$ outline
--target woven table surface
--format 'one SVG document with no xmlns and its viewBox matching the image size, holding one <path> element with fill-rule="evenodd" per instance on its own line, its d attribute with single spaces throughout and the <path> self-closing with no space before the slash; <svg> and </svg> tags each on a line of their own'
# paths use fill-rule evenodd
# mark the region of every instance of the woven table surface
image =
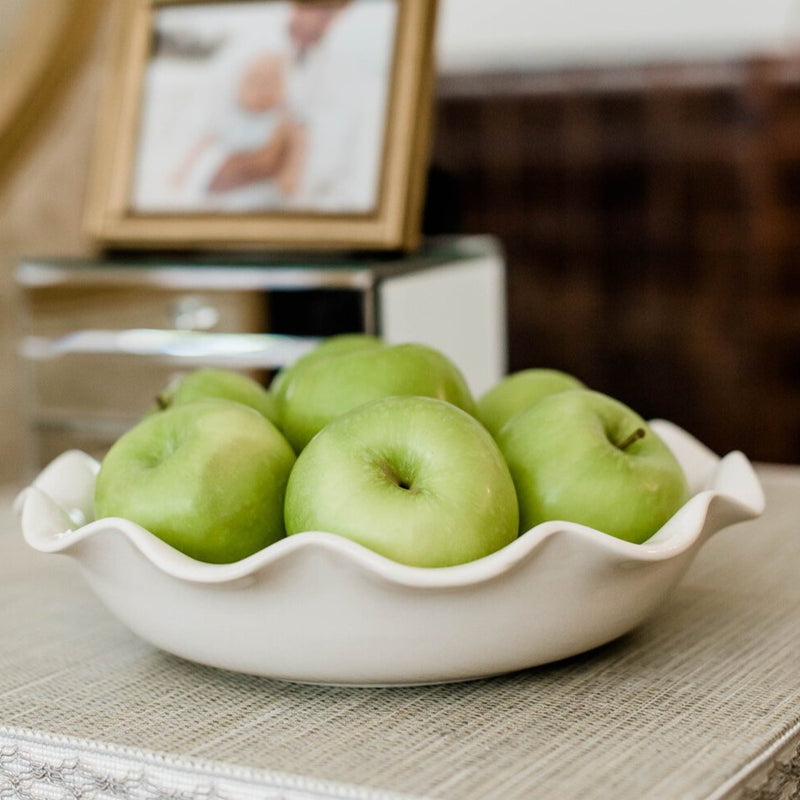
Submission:
<svg viewBox="0 0 800 800">
<path fill-rule="evenodd" d="M 425 798 L 464 800 L 495 798 L 631 798 L 740 798 L 749 800 L 796 797 L 800 782 L 800 468 L 761 467 L 768 508 L 762 518 L 722 531 L 704 547 L 684 580 L 651 621 L 617 642 L 570 660 L 493 679 L 428 687 L 369 689 L 304 686 L 224 672 L 192 664 L 152 649 L 119 624 L 90 592 L 73 561 L 39 554 L 26 547 L 11 509 L 12 491 L 0 494 L 0 798 L 185 799 Z"/>
</svg>

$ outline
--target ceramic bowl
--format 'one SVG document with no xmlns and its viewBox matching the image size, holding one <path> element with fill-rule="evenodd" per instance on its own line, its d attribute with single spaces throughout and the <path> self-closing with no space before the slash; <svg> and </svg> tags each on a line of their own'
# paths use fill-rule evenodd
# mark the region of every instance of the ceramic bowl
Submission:
<svg viewBox="0 0 800 800">
<path fill-rule="evenodd" d="M 723 527 L 758 516 L 764 508 L 764 495 L 750 462 L 740 451 L 720 458 L 675 425 L 659 419 L 651 424 L 682 462 L 693 497 L 645 544 L 631 544 L 585 526 L 557 521 L 541 523 L 503 549 L 477 561 L 453 567 L 429 569 L 400 565 L 341 537 L 323 532 L 308 532 L 288 537 L 239 562 L 223 565 L 198 562 L 178 552 L 135 523 L 119 518 L 92 519 L 92 494 L 98 463 L 80 451 L 67 451 L 48 466 L 16 500 L 24 538 L 36 551 L 73 557 L 99 598 L 122 623 L 154 646 L 192 661 L 234 671 L 302 682 L 369 685 L 431 683 L 471 679 L 522 669 L 571 656 L 611 641 L 646 621 L 680 580 L 705 540 Z"/>
</svg>

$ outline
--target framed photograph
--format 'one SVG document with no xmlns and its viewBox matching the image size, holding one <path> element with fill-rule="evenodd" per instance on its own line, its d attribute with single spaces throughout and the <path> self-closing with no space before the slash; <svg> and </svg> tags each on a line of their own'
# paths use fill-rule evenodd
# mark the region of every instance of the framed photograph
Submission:
<svg viewBox="0 0 800 800">
<path fill-rule="evenodd" d="M 105 246 L 194 249 L 246 246 L 265 249 L 412 249 L 418 244 L 430 138 L 436 0 L 117 0 L 119 40 L 102 109 L 87 215 L 88 231 Z"/>
</svg>

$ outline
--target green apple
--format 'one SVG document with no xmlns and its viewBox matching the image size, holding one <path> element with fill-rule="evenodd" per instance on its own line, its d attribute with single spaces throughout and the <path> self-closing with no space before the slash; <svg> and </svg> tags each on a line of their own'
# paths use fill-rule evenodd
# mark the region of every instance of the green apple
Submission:
<svg viewBox="0 0 800 800">
<path fill-rule="evenodd" d="M 688 500 L 689 492 L 683 471 L 672 452 L 639 415 L 620 402 L 598 392 L 576 389 L 546 396 L 528 409 L 519 413 L 502 428 L 497 440 L 513 477 L 519 501 L 521 533 L 546 520 L 563 520 L 583 524 L 628 541 L 640 543 L 652 536 Z"/>
<path fill-rule="evenodd" d="M 280 427 L 298 454 L 317 432 L 338 416 L 370 401 L 384 397 L 398 395 L 428 396 L 445 400 L 475 415 L 474 400 L 463 376 L 456 366 L 443 354 L 422 344 L 401 344 L 392 346 L 365 347 L 354 351 L 336 352 L 324 357 L 319 357 L 286 379 L 278 392 Z"/>
<path fill-rule="evenodd" d="M 277 404 L 275 396 L 256 381 L 241 373 L 230 370 L 214 368 L 202 368 L 183 375 L 167 387 L 157 398 L 159 408 L 164 409 L 203 399 L 225 399 L 241 403 L 254 409 L 274 423 L 277 419 Z"/>
<path fill-rule="evenodd" d="M 312 530 L 342 535 L 397 562 L 420 567 L 445 567 L 472 561 L 500 549 L 516 538 L 518 530 L 518 508 L 511 476 L 495 441 L 476 419 L 450 403 L 433 398 L 400 396 L 381 399 L 362 406 L 330 422 L 300 454 L 288 482 L 285 506 L 287 535 Z"/>
<path fill-rule="evenodd" d="M 571 389 L 584 388 L 582 382 L 569 374 L 553 369 L 537 368 L 518 371 L 506 376 L 480 397 L 477 402 L 477 415 L 493 436 L 497 436 L 501 428 L 516 414 L 532 405 L 547 395 Z"/>
<path fill-rule="evenodd" d="M 385 346 L 381 339 L 373 335 L 361 333 L 336 334 L 325 339 L 312 350 L 301 357 L 291 364 L 278 371 L 270 385 L 270 389 L 276 397 L 280 397 L 283 385 L 288 379 L 319 359 L 336 354 L 380 347 Z"/>
<path fill-rule="evenodd" d="M 178 550 L 198 560 L 217 563 L 235 562 L 284 537 L 283 506 L 286 484 L 296 456 L 275 426 L 253 409 L 233 401 L 211 399 L 178 405 L 147 417 L 117 440 L 105 455 L 95 485 L 95 512 L 97 517 L 122 517 L 136 522 Z"/>
</svg>

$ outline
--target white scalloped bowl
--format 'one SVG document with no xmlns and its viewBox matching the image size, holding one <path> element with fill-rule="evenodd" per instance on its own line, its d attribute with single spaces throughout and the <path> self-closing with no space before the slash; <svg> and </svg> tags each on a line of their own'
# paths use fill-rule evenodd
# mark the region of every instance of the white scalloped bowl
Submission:
<svg viewBox="0 0 800 800">
<path fill-rule="evenodd" d="M 477 561 L 453 567 L 429 569 L 400 565 L 339 536 L 311 531 L 286 538 L 237 563 L 218 565 L 199 562 L 178 552 L 135 523 L 117 518 L 92 520 L 92 494 L 98 463 L 82 452 L 69 450 L 50 464 L 16 500 L 25 541 L 42 553 L 61 553 L 76 559 L 94 592 L 127 627 L 158 648 L 196 662 L 245 673 L 303 682 L 369 685 L 429 683 L 472 679 L 526 668 L 575 655 L 615 639 L 646 620 L 674 588 L 707 538 L 726 526 L 758 516 L 764 509 L 763 491 L 748 459 L 738 451 L 720 458 L 675 425 L 659 419 L 651 424 L 682 462 L 693 497 L 646 544 L 631 544 L 585 526 L 556 521 L 540 524 L 503 549 Z"/>
</svg>

